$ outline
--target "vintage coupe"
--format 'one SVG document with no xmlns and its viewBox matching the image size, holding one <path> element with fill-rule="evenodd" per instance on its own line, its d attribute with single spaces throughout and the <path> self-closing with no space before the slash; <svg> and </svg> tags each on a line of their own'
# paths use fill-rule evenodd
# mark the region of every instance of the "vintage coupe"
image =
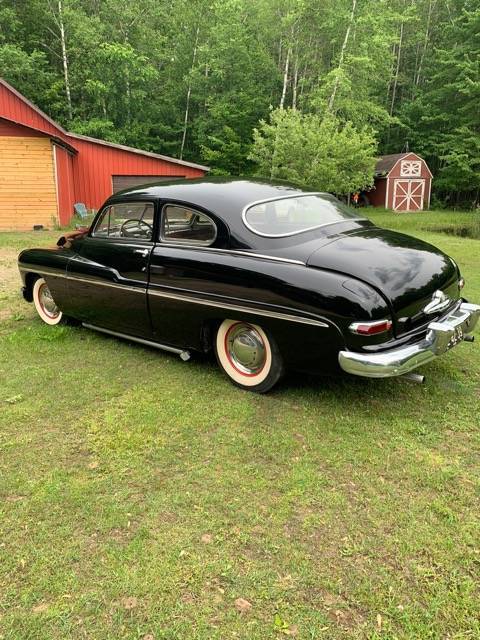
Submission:
<svg viewBox="0 0 480 640">
<path fill-rule="evenodd" d="M 159 183 L 125 190 L 108 198 L 89 229 L 61 237 L 56 248 L 25 250 L 18 256 L 24 295 L 45 322 L 53 326 L 68 317 L 79 320 L 85 327 L 173 352 L 188 360 L 192 351 L 207 352 L 213 349 L 220 367 L 231 380 L 244 389 L 265 393 L 279 380 L 285 368 L 312 373 L 342 371 L 360 376 L 381 377 L 404 375 L 464 340 L 473 341 L 472 333 L 480 314 L 480 306 L 468 303 L 459 295 L 464 282 L 454 261 L 438 249 L 415 238 L 376 227 L 358 211 L 353 211 L 330 195 L 288 184 L 249 179 L 210 178 Z"/>
</svg>

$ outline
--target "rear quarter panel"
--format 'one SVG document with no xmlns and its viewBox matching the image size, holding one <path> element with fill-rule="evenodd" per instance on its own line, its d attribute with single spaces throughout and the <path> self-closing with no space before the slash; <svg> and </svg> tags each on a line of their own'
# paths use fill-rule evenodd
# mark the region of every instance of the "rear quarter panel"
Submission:
<svg viewBox="0 0 480 640">
<path fill-rule="evenodd" d="M 149 289 L 149 303 L 153 327 L 158 340 L 195 349 L 202 349 L 202 330 L 205 323 L 218 322 L 224 319 L 244 320 L 260 325 L 271 332 L 278 344 L 287 365 L 298 370 L 317 372 L 337 366 L 338 350 L 345 348 L 345 328 L 355 318 L 369 319 L 375 315 L 380 304 L 384 314 L 384 303 L 378 295 L 364 296 L 344 286 L 347 277 L 297 264 L 232 254 L 163 246 L 158 245 L 152 253 Z M 327 326 L 314 326 L 306 323 L 273 317 L 277 312 L 319 321 Z M 168 299 L 169 292 L 174 295 L 196 297 L 196 303 L 175 299 Z M 230 309 L 231 305 L 247 308 L 249 312 Z M 214 301 L 216 306 L 202 305 L 202 299 L 205 303 Z M 257 315 L 254 309 L 261 309 L 262 313 Z"/>
</svg>

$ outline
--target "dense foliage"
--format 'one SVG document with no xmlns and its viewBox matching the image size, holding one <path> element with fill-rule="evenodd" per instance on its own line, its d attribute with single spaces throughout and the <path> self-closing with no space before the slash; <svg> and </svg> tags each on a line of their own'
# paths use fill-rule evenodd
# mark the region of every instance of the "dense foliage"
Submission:
<svg viewBox="0 0 480 640">
<path fill-rule="evenodd" d="M 262 173 L 305 180 L 342 193 L 367 185 L 375 155 L 412 149 L 424 155 L 434 171 L 436 201 L 454 205 L 476 206 L 480 199 L 480 115 L 480 8 L 477 0 L 253 0 L 87 0 L 0 0 L 0 75 L 65 126 L 74 131 L 206 163 L 217 173 Z M 287 153 L 288 161 L 278 162 Z"/>
</svg>

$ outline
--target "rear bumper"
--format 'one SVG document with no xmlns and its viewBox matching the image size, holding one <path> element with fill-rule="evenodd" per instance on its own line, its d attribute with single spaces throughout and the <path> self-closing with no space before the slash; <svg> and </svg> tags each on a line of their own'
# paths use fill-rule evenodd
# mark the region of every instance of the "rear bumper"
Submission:
<svg viewBox="0 0 480 640">
<path fill-rule="evenodd" d="M 416 343 L 374 354 L 361 353 L 344 350 L 339 353 L 339 363 L 341 368 L 348 373 L 360 376 L 377 378 L 403 375 L 439 356 L 466 339 L 467 335 L 471 333 L 475 327 L 480 316 L 480 306 L 473 304 L 462 302 L 458 307 L 440 320 L 429 324 L 427 330 L 425 338 Z"/>
</svg>

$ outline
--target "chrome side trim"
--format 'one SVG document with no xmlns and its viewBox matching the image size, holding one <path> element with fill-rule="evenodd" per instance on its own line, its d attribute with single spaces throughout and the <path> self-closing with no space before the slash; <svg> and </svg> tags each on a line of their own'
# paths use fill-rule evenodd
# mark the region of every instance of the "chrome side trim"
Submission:
<svg viewBox="0 0 480 640">
<path fill-rule="evenodd" d="M 462 303 L 459 307 L 438 321 L 429 324 L 424 338 L 416 343 L 374 354 L 353 352 L 345 350 L 339 352 L 338 360 L 342 369 L 348 373 L 359 376 L 375 378 L 389 377 L 403 375 L 443 354 L 463 341 L 471 341 L 469 334 L 473 331 L 480 317 L 480 305 Z"/>
<path fill-rule="evenodd" d="M 146 285 L 137 287 L 119 283 L 108 282 L 100 279 L 79 276 L 74 273 L 67 274 L 65 273 L 60 273 L 52 269 L 43 267 L 40 269 L 30 268 L 30 265 L 26 266 L 19 266 L 20 271 L 31 271 L 39 275 L 44 275 L 68 279 L 85 283 L 119 289 L 145 294 L 146 292 Z"/>
<path fill-rule="evenodd" d="M 173 293 L 145 287 L 138 287 L 110 282 L 92 278 L 86 278 L 72 274 L 68 275 L 37 269 L 34 271 L 40 275 L 51 275 L 69 279 L 94 285 L 120 289 L 126 291 L 143 294 L 148 293 L 155 296 L 206 306 L 235 311 L 283 320 L 314 326 L 325 328 L 330 326 L 321 320 L 270 310 L 247 307 L 242 305 L 236 305 L 232 303 L 201 299 L 183 294 Z"/>
<path fill-rule="evenodd" d="M 161 291 L 149 288 L 148 293 L 154 296 L 177 300 L 185 302 L 234 311 L 278 319 L 325 328 L 330 327 L 326 322 L 314 319 L 280 312 L 248 307 L 241 305 L 237 305 L 226 302 L 220 302 L 202 299 L 191 296 Z"/>
<path fill-rule="evenodd" d="M 185 361 L 190 358 L 190 353 L 186 350 L 173 347 L 137 337 L 103 328 L 87 323 L 82 322 L 82 326 L 86 328 L 124 339 L 136 342 L 141 344 L 177 354 Z"/>
<path fill-rule="evenodd" d="M 302 233 L 320 228 L 338 224 L 351 220 L 368 220 L 366 217 L 354 217 L 312 226 L 298 231 L 280 234 L 269 234 L 263 233 L 257 230 L 248 223 L 246 216 L 249 209 L 257 205 L 277 201 L 311 196 L 326 195 L 330 195 L 324 192 L 309 192 L 307 193 L 303 193 L 259 200 L 250 203 L 243 208 L 242 213 L 242 220 L 245 226 L 254 234 L 262 237 L 273 238 L 280 238 L 293 236 Z"/>
<path fill-rule="evenodd" d="M 236 255 L 264 259 L 278 262 L 282 262 L 306 266 L 305 262 L 298 260 L 262 254 L 247 251 L 231 249 L 225 249 L 213 247 L 208 247 L 197 245 L 191 245 L 180 243 L 172 243 L 159 244 L 155 245 L 158 247 L 179 248 L 224 253 L 231 255 Z"/>
<path fill-rule="evenodd" d="M 19 271 L 24 271 L 22 272 L 28 271 L 36 274 L 43 275 L 50 275 L 56 277 L 63 278 L 67 278 L 67 274 L 64 272 L 60 272 L 52 268 L 42 266 L 40 269 L 37 269 L 35 265 L 28 264 L 19 262 L 18 265 Z"/>
<path fill-rule="evenodd" d="M 119 283 L 108 282 L 103 280 L 92 278 L 86 278 L 72 274 L 68 276 L 67 275 L 67 279 L 74 281 L 84 282 L 90 284 L 120 289 L 131 292 L 145 294 L 147 290 L 146 286 L 141 286 L 137 287 Z"/>
</svg>

